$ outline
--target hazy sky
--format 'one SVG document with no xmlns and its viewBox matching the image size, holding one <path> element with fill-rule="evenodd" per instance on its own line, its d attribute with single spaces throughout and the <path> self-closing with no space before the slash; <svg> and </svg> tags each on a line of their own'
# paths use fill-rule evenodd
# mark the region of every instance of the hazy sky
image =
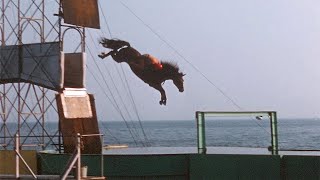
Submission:
<svg viewBox="0 0 320 180">
<path fill-rule="evenodd" d="M 163 0 L 159 1 L 141 0 L 100 0 L 102 11 L 100 17 L 102 29 L 98 30 L 90 29 L 87 34 L 90 50 L 95 57 L 88 57 L 88 91 L 95 94 L 97 107 L 101 120 L 112 120 L 121 119 L 121 115 L 135 120 L 135 110 L 132 104 L 127 89 L 123 85 L 125 81 L 121 74 L 121 65 L 125 73 L 140 117 L 143 120 L 193 119 L 196 110 L 221 111 L 229 111 L 239 110 L 215 86 L 228 95 L 243 110 L 249 111 L 260 110 L 272 110 L 277 111 L 279 117 L 313 117 L 320 116 L 320 10 L 320 2 L 315 0 L 222 0 L 201 0 L 197 1 L 185 0 Z M 118 64 L 110 58 L 103 60 L 96 58 L 97 53 L 106 50 L 98 45 L 97 40 L 100 36 L 110 37 L 106 24 L 105 17 L 108 22 L 112 37 L 129 41 L 131 45 L 142 53 L 149 53 L 163 60 L 169 60 L 177 62 L 185 74 L 185 92 L 180 93 L 170 80 L 163 84 L 167 94 L 167 106 L 159 106 L 160 94 L 139 79 L 132 73 L 127 64 Z M 202 73 L 216 86 L 211 85 L 201 74 Z M 111 102 L 112 96 L 116 100 L 116 104 Z M 117 110 L 117 106 L 121 109 L 122 115 Z M 194 65 L 201 73 L 194 69 Z M 121 96 L 116 93 L 120 92 Z M 181 54 L 183 58 L 177 52 Z"/>
</svg>

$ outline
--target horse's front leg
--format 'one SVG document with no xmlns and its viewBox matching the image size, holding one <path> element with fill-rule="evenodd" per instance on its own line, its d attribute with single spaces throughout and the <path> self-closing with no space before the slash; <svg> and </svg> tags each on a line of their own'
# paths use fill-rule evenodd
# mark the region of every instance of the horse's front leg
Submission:
<svg viewBox="0 0 320 180">
<path fill-rule="evenodd" d="M 166 99 L 166 94 L 162 86 L 160 85 L 149 85 L 151 86 L 158 90 L 161 94 L 161 98 L 159 102 L 160 105 L 166 105 L 167 97 Z"/>
<path fill-rule="evenodd" d="M 118 63 L 125 62 L 126 58 L 127 57 L 125 57 L 120 53 L 118 51 L 114 50 L 115 51 L 112 51 L 111 55 L 114 61 L 116 61 Z"/>
<path fill-rule="evenodd" d="M 113 51 L 111 51 L 107 53 L 103 52 L 102 53 L 98 55 L 101 59 L 103 59 L 109 56 L 110 55 L 114 54 L 116 52 Z"/>
</svg>

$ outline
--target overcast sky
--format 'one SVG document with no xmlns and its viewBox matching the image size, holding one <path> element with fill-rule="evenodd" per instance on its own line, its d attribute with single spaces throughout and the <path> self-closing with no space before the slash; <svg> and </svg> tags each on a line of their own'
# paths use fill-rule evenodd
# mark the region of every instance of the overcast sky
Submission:
<svg viewBox="0 0 320 180">
<path fill-rule="evenodd" d="M 135 109 L 131 102 L 128 90 L 124 85 L 127 80 L 139 115 L 142 120 L 176 120 L 193 119 L 196 110 L 219 111 L 245 110 L 249 111 L 272 110 L 277 111 L 279 117 L 315 117 L 320 116 L 320 10 L 320 2 L 315 0 L 225 0 L 221 1 L 215 0 L 163 0 L 159 1 L 141 0 L 100 0 L 102 10 L 100 14 L 101 30 L 90 29 L 87 33 L 89 48 L 95 58 L 88 57 L 88 76 L 87 81 L 89 93 L 94 93 L 100 120 L 117 120 L 123 117 L 135 119 Z M 163 84 L 167 94 L 167 106 L 159 106 L 160 94 L 135 76 L 126 64 L 118 64 L 110 58 L 103 60 L 96 58 L 97 54 L 105 49 L 99 46 L 97 40 L 100 36 L 104 36 L 126 40 L 135 48 L 142 53 L 148 53 L 160 59 L 177 62 L 183 72 L 187 74 L 185 78 L 185 92 L 180 93 L 170 80 Z M 122 68 L 126 75 L 126 80 L 121 74 Z M 211 82 L 204 78 L 202 74 L 206 76 Z M 111 37 L 108 30 L 107 23 L 110 29 Z M 232 103 L 229 98 L 237 104 Z"/>
</svg>

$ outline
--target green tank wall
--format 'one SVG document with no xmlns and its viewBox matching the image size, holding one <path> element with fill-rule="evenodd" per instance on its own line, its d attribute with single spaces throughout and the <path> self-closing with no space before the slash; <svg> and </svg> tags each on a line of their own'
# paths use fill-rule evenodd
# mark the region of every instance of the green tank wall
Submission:
<svg viewBox="0 0 320 180">
<path fill-rule="evenodd" d="M 159 156 L 161 155 L 149 156 L 140 155 L 138 156 L 124 156 L 105 156 L 105 176 L 109 179 L 144 179 L 147 177 L 160 180 L 161 179 L 166 180 L 164 179 L 184 180 L 188 175 L 188 157 L 184 155 L 167 155 Z"/>
<path fill-rule="evenodd" d="M 64 169 L 68 161 L 68 159 L 72 156 L 65 154 L 55 154 L 43 153 L 39 153 L 37 154 L 38 168 L 38 174 L 55 175 L 60 175 L 61 173 Z"/>
<path fill-rule="evenodd" d="M 262 155 L 215 155 L 181 154 L 179 155 L 104 155 L 104 175 L 109 180 L 120 180 L 124 179 L 131 180 L 149 179 L 158 180 L 183 180 L 188 179 L 192 180 L 219 179 L 237 180 L 242 179 L 267 179 L 274 180 L 281 179 L 280 167 L 281 161 L 280 156 Z M 62 154 L 50 154 L 40 153 L 38 156 L 38 172 L 42 174 L 61 174 L 64 167 L 70 156 Z M 88 166 L 88 175 L 94 175 L 96 176 L 101 174 L 100 168 L 101 160 L 101 155 L 82 155 L 82 165 Z"/>
<path fill-rule="evenodd" d="M 195 180 L 215 180 L 213 179 L 222 180 L 259 180 L 269 179 L 272 180 L 280 180 L 280 156 L 260 155 L 222 155 L 210 154 L 208 155 L 190 155 L 190 179 Z"/>
<path fill-rule="evenodd" d="M 103 163 L 104 165 L 104 176 L 109 180 L 119 180 L 123 179 L 132 180 L 137 180 L 142 179 L 151 178 L 155 180 L 183 180 L 187 179 L 188 175 L 188 155 L 152 155 L 147 156 L 143 155 L 134 155 L 136 156 L 128 155 L 129 156 L 121 155 L 104 155 Z M 48 174 L 57 175 L 61 174 L 68 160 L 72 156 L 64 154 L 56 154 L 38 153 L 38 166 L 39 174 Z M 101 175 L 101 155 L 81 155 L 82 166 L 88 166 L 88 175 L 97 176 Z"/>
<path fill-rule="evenodd" d="M 320 178 L 320 157 L 318 156 L 299 156 L 290 155 L 286 156 L 282 156 L 282 176 L 284 180 L 319 180 Z"/>
</svg>

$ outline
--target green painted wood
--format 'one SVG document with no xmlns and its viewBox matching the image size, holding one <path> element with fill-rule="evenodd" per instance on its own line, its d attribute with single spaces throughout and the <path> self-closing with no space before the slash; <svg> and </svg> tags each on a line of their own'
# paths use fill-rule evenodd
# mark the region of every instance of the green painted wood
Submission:
<svg viewBox="0 0 320 180">
<path fill-rule="evenodd" d="M 39 153 L 37 154 L 38 164 L 38 173 L 40 174 L 59 175 L 62 173 L 68 161 L 68 159 L 72 156 L 65 154 L 55 154 L 43 153 Z"/>
<path fill-rule="evenodd" d="M 138 178 L 146 179 L 146 177 L 150 178 L 159 179 L 185 179 L 188 175 L 188 155 L 148 155 L 144 156 L 138 155 L 129 155 L 127 156 L 123 155 L 119 156 L 109 155 L 104 155 L 104 176 L 113 179 L 121 178 L 126 177 Z M 70 155 L 62 154 L 56 154 L 38 153 L 38 167 L 40 174 L 53 174 L 58 175 L 62 173 L 66 165 Z M 100 155 L 82 155 L 81 160 L 83 166 L 88 166 L 88 175 L 97 176 L 101 175 Z"/>
<path fill-rule="evenodd" d="M 87 166 L 88 168 L 88 176 L 100 176 L 101 174 L 101 155 L 82 155 L 81 158 L 81 166 Z"/>
<path fill-rule="evenodd" d="M 182 154 L 178 155 L 104 155 L 104 176 L 112 180 L 119 180 L 123 179 L 134 180 L 147 179 L 162 180 L 166 179 L 171 180 L 180 180 L 184 179 L 197 180 L 212 180 L 216 179 L 223 180 L 225 179 L 230 180 L 254 180 L 276 180 L 280 179 L 280 156 L 260 155 L 215 155 L 211 154 L 207 155 L 195 154 Z M 42 174 L 60 174 L 65 167 L 70 156 L 63 154 L 51 154 L 39 153 L 38 157 L 39 171 Z M 100 176 L 100 155 L 82 155 L 82 164 L 88 166 L 88 175 Z M 291 160 L 287 165 L 292 166 Z M 290 172 L 295 170 L 291 168 Z"/>
<path fill-rule="evenodd" d="M 39 153 L 37 154 L 38 162 L 38 169 L 40 173 L 41 174 L 60 175 L 63 171 L 71 155 L 67 154 L 55 154 Z M 82 167 L 83 166 L 88 166 L 88 175 L 91 176 L 95 175 L 99 175 L 101 174 L 101 170 L 100 155 L 82 155 L 81 160 Z"/>
<path fill-rule="evenodd" d="M 130 176 L 118 177 L 120 176 L 115 177 L 113 176 L 109 176 L 105 178 L 107 178 L 107 180 L 184 180 L 188 179 L 184 176 L 138 176 L 134 177 Z"/>
<path fill-rule="evenodd" d="M 127 155 L 111 156 L 107 155 L 105 158 L 105 174 L 108 176 L 183 176 L 188 174 L 188 155 Z"/>
<path fill-rule="evenodd" d="M 190 180 L 208 180 L 206 179 L 215 180 L 258 180 L 277 180 L 281 178 L 280 173 L 280 156 L 258 155 L 216 155 L 210 154 L 208 155 L 190 155 Z"/>
<path fill-rule="evenodd" d="M 319 180 L 320 178 L 320 157 L 318 156 L 291 156 L 287 155 L 282 157 L 282 169 L 283 180 Z"/>
</svg>

